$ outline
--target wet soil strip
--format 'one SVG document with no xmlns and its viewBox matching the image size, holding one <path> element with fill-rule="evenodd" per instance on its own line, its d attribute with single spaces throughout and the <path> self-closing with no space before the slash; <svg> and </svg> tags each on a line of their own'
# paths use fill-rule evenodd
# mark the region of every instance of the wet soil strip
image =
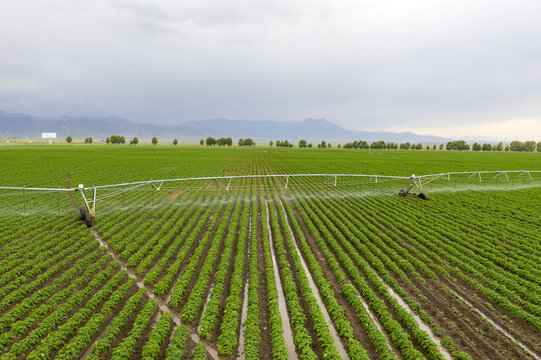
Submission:
<svg viewBox="0 0 541 360">
<path fill-rule="evenodd" d="M 291 228 L 287 214 L 285 208 L 281 199 L 280 198 L 280 203 L 283 211 L 285 215 L 286 223 L 293 240 L 296 250 L 299 255 L 300 260 L 303 268 L 307 276 L 309 283 L 310 287 L 323 314 L 325 320 L 329 326 L 330 333 L 334 340 L 335 345 L 339 353 L 343 359 L 350 359 L 337 333 L 333 323 L 324 304 L 322 300 L 318 289 L 315 283 L 307 265 L 298 247 L 296 238 Z"/>
<path fill-rule="evenodd" d="M 144 289 L 148 297 L 156 300 L 160 310 L 164 312 L 169 312 L 171 316 L 172 321 L 177 325 L 181 325 L 181 321 L 179 317 L 162 301 L 157 297 L 156 297 L 152 291 L 145 287 L 143 281 L 136 276 L 133 272 L 127 268 L 113 251 L 104 243 L 99 235 L 95 229 L 90 228 L 90 232 L 94 235 L 95 239 L 99 241 L 100 246 L 104 247 L 108 253 L 112 256 L 113 260 L 117 262 L 120 268 L 126 272 L 128 276 L 136 280 L 136 285 L 140 288 Z M 206 349 L 209 355 L 214 359 L 218 360 L 218 354 L 216 349 L 212 348 L 207 345 Z M 191 332 L 190 336 L 192 340 L 197 344 L 200 340 L 197 334 Z"/>
<path fill-rule="evenodd" d="M 384 337 L 388 348 L 393 355 L 398 359 L 404 359 L 398 350 L 393 346 L 388 334 L 381 324 L 378 318 L 374 315 L 372 311 L 362 296 L 358 293 L 358 297 L 362 303 L 370 318 L 378 330 Z M 353 286 L 355 285 L 349 283 Z"/>
<path fill-rule="evenodd" d="M 278 294 L 278 298 L 279 308 L 282 320 L 283 330 L 283 336 L 285 340 L 288 351 L 288 359 L 297 360 L 297 355 L 295 347 L 293 333 L 290 324 L 289 317 L 286 305 L 285 297 L 281 283 L 280 276 L 278 269 L 274 247 L 272 244 L 273 242 L 272 234 L 270 224 L 270 214 L 267 200 L 265 202 L 266 209 L 267 215 L 267 226 L 269 237 L 273 265 L 274 273 L 276 281 L 276 286 Z"/>
<path fill-rule="evenodd" d="M 207 296 L 201 313 L 202 314 L 204 314 L 206 310 L 208 304 L 211 298 L 212 292 L 215 285 L 215 282 L 213 282 L 209 288 Z M 197 327 L 197 333 L 199 333 L 201 326 L 202 315 L 198 318 L 199 323 Z"/>
<path fill-rule="evenodd" d="M 156 300 L 160 310 L 169 312 L 173 321 L 177 326 L 181 324 L 180 318 L 162 301 L 154 295 L 152 291 L 145 287 L 143 281 L 138 278 L 135 273 L 129 270 L 126 266 L 110 248 L 103 241 L 98 233 L 94 228 L 89 228 L 90 231 L 93 235 L 95 239 L 99 242 L 100 246 L 105 248 L 107 253 L 111 255 L 114 261 L 116 261 L 120 268 L 126 272 L 128 276 L 136 280 L 136 285 L 140 288 L 144 289 L 148 297 Z M 207 352 L 212 359 L 218 360 L 218 354 L 217 350 L 207 345 L 206 348 Z M 197 344 L 200 340 L 198 335 L 194 333 L 190 333 L 191 339 Z M 67 193 L 71 201 L 76 210 L 78 209 L 77 205 L 73 197 L 72 193 Z M 70 178 L 73 172 L 73 169 L 68 176 L 67 183 L 68 187 L 70 187 Z"/>
<path fill-rule="evenodd" d="M 248 281 L 246 281 L 244 287 L 243 304 L 241 312 L 241 328 L 239 332 L 238 350 L 238 354 L 237 359 L 241 360 L 245 360 L 245 332 L 246 328 L 245 323 L 247 316 L 248 292 Z M 249 262 L 249 254 L 248 256 L 248 264 Z M 251 221 L 250 224 L 251 227 Z"/>
<path fill-rule="evenodd" d="M 510 334 L 496 323 L 489 318 L 481 311 L 474 306 L 474 305 L 457 293 L 449 289 L 452 293 L 455 296 L 468 306 L 474 311 L 489 322 L 493 327 L 499 331 L 514 343 L 516 344 L 524 350 L 528 352 L 532 357 L 538 360 L 541 360 L 541 358 L 534 352 L 525 345 L 516 339 Z"/>
<path fill-rule="evenodd" d="M 450 354 L 446 348 L 441 345 L 440 339 L 435 336 L 429 326 L 425 324 L 415 312 L 411 310 L 408 304 L 398 295 L 394 292 L 395 291 L 384 282 L 389 292 L 407 312 L 411 314 L 415 319 L 419 326 L 419 328 L 427 333 L 431 339 L 438 347 L 444 358 L 449 360 L 453 360 Z"/>
</svg>

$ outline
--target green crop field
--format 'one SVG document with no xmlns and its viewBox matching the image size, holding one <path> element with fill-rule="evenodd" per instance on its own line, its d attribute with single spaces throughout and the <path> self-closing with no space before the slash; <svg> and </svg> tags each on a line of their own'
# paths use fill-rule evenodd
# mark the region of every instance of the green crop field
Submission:
<svg viewBox="0 0 541 360">
<path fill-rule="evenodd" d="M 84 203 L 80 192 L 0 190 L 0 359 L 205 359 L 541 359 L 541 176 L 513 173 L 508 180 L 503 174 L 439 178 L 424 187 L 429 200 L 398 196 L 398 191 L 410 185 L 408 180 L 336 177 L 269 177 L 175 182 L 135 187 L 129 191 L 100 190 L 93 227 L 88 227 L 79 219 L 78 210 Z M 468 171 L 541 170 L 541 153 L 318 149 L 228 148 L 148 146 L 21 145 L 0 147 L 0 186 L 61 188 L 86 187 L 138 181 L 212 176 L 298 174 L 357 174 L 405 176 Z"/>
</svg>

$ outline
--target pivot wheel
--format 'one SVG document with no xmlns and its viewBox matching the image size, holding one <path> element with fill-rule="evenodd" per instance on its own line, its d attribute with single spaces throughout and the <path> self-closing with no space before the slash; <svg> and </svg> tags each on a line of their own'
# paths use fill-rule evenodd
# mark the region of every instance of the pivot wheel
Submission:
<svg viewBox="0 0 541 360">
<path fill-rule="evenodd" d="M 421 192 L 420 194 L 419 192 L 418 198 L 419 198 L 423 200 L 427 200 L 427 198 L 426 194 Z"/>
<path fill-rule="evenodd" d="M 92 225 L 92 219 L 90 214 L 88 210 L 85 206 L 81 206 L 83 207 L 80 207 L 79 212 L 81 220 L 89 227 L 93 226 Z"/>
<path fill-rule="evenodd" d="M 407 191 L 403 189 L 402 188 L 399 192 L 399 196 L 404 197 L 407 195 Z"/>
</svg>

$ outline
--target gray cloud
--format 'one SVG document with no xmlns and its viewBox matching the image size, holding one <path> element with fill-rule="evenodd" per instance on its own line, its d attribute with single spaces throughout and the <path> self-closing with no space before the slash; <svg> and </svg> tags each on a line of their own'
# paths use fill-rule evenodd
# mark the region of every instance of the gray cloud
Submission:
<svg viewBox="0 0 541 360">
<path fill-rule="evenodd" d="M 469 125 L 487 124 L 487 135 L 498 136 L 495 124 L 521 119 L 538 119 L 541 138 L 541 49 L 538 20 L 541 4 L 535 1 L 285 1 L 134 1 L 120 0 L 87 2 L 52 0 L 45 2 L 7 1 L 0 6 L 0 110 L 44 115 L 115 115 L 155 123 L 170 123 L 219 117 L 260 120 L 301 120 L 307 117 L 323 117 L 351 129 L 386 129 L 424 131 L 445 135 L 455 128 L 467 133 Z M 477 126 L 471 131 L 485 131 Z"/>
</svg>

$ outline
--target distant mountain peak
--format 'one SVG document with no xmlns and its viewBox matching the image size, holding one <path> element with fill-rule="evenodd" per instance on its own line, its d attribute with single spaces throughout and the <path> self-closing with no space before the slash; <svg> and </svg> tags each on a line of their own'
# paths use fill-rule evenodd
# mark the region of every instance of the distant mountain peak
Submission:
<svg viewBox="0 0 541 360">
<path fill-rule="evenodd" d="M 56 132 L 59 139 L 68 136 L 79 139 L 91 136 L 97 140 L 115 134 L 122 135 L 128 138 L 136 136 L 142 139 L 149 139 L 154 136 L 165 141 L 170 139 L 177 138 L 181 141 L 197 141 L 208 136 L 218 137 L 251 138 L 257 141 L 282 140 L 288 140 L 294 142 L 304 139 L 311 142 L 319 142 L 323 140 L 333 142 L 352 142 L 356 140 L 397 142 L 443 143 L 451 139 L 418 135 L 410 132 L 402 133 L 384 132 L 351 131 L 325 119 L 308 118 L 303 121 L 258 121 L 222 119 L 218 118 L 200 121 L 192 121 L 184 123 L 179 126 L 170 126 L 141 123 L 114 116 L 98 117 L 63 116 L 58 118 L 39 117 L 22 114 L 11 114 L 0 111 L 0 131 L 5 138 L 25 138 L 36 139 L 41 136 L 41 132 Z"/>
</svg>

